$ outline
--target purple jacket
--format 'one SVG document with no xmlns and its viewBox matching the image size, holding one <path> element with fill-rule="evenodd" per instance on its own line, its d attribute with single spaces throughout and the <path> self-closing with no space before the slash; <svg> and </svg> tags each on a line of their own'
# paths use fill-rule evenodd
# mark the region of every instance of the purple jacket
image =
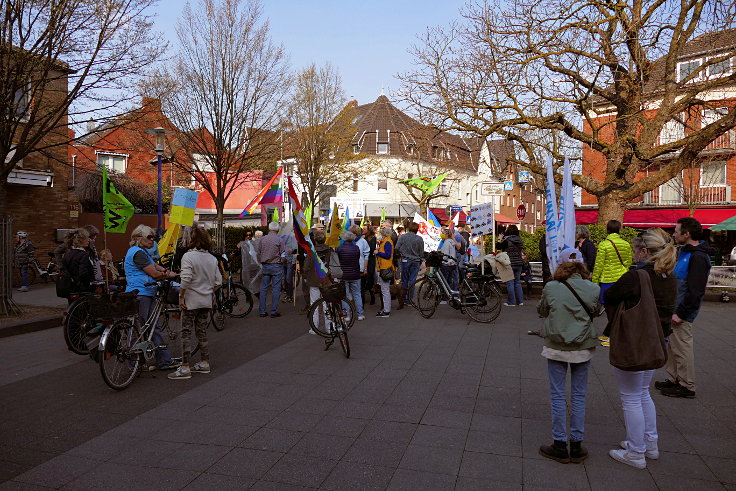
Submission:
<svg viewBox="0 0 736 491">
<path fill-rule="evenodd" d="M 361 252 L 359 247 L 352 242 L 345 242 L 335 250 L 338 256 L 342 273 L 342 279 L 347 281 L 358 280 L 361 278 L 360 262 Z"/>
</svg>

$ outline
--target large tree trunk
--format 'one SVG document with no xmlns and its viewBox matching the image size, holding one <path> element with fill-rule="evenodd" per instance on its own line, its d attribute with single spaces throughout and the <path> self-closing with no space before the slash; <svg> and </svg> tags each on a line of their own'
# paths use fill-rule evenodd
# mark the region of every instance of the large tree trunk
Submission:
<svg viewBox="0 0 736 491">
<path fill-rule="evenodd" d="M 219 253 L 225 253 L 225 243 L 224 220 L 224 199 L 216 199 L 216 208 L 217 212 L 216 217 L 216 231 L 215 235 L 216 239 L 215 247 L 215 251 Z"/>
<path fill-rule="evenodd" d="M 623 222 L 624 213 L 626 208 L 627 201 L 620 193 L 612 192 L 598 197 L 599 211 L 597 223 L 598 225 L 605 226 L 609 220 L 616 220 Z"/>
</svg>

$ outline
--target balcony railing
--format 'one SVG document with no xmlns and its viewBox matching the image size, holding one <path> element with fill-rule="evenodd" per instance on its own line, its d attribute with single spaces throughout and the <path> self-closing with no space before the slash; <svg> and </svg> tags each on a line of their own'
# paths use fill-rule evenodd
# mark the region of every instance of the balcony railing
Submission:
<svg viewBox="0 0 736 491">
<path fill-rule="evenodd" d="M 685 204 L 691 201 L 701 204 L 711 204 L 730 203 L 732 200 L 732 191 L 730 185 L 719 185 L 715 186 L 699 187 L 694 190 L 694 195 L 692 200 L 688 200 L 689 190 L 685 189 L 678 193 L 668 190 L 664 194 L 662 187 L 649 192 L 645 193 L 643 197 L 643 204 L 648 205 L 678 205 Z"/>
<path fill-rule="evenodd" d="M 736 146 L 735 147 L 736 137 L 736 132 L 733 130 L 729 130 L 729 131 L 720 136 L 708 145 L 705 149 L 706 151 L 721 150 L 734 150 Z"/>
</svg>

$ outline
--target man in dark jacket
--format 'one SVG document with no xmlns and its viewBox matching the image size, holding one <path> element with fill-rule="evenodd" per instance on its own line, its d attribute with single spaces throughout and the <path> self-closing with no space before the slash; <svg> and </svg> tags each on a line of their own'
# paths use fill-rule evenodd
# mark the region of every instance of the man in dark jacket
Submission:
<svg viewBox="0 0 736 491">
<path fill-rule="evenodd" d="M 711 265 L 709 256 L 714 250 L 702 241 L 703 233 L 701 224 L 693 217 L 683 217 L 678 220 L 673 237 L 681 246 L 674 272 L 678 279 L 678 291 L 675 312 L 672 316 L 671 333 L 668 339 L 667 362 L 665 366 L 670 378 L 662 382 L 656 382 L 655 386 L 664 395 L 672 397 L 695 398 L 694 363 L 692 325 L 698 313 L 703 299 Z"/>
<path fill-rule="evenodd" d="M 342 233 L 343 244 L 335 249 L 338 256 L 342 273 L 342 279 L 345 284 L 347 297 L 352 299 L 356 307 L 358 318 L 359 322 L 365 319 L 361 293 L 361 272 L 363 271 L 364 261 L 359 247 L 354 242 L 356 238 L 355 234 L 349 231 Z"/>
<path fill-rule="evenodd" d="M 424 240 L 417 234 L 419 227 L 417 223 L 411 222 L 408 227 L 408 232 L 400 236 L 395 244 L 395 252 L 394 257 L 399 256 L 401 282 L 405 296 L 405 303 L 410 304 L 413 297 L 413 291 L 412 287 L 415 281 L 424 259 Z"/>
<path fill-rule="evenodd" d="M 576 228 L 576 233 L 577 249 L 580 250 L 583 256 L 583 261 L 591 274 L 592 274 L 596 260 L 597 249 L 590 239 L 590 233 L 588 228 L 584 225 L 578 225 Z"/>
<path fill-rule="evenodd" d="M 523 244 L 519 235 L 519 231 L 517 225 L 510 225 L 506 230 L 504 240 L 499 244 L 500 249 L 508 254 L 510 260 L 510 264 L 514 274 L 514 278 L 513 283 L 507 281 L 508 302 L 504 305 L 511 306 L 523 306 L 523 302 L 524 298 L 520 278 L 524 262 L 521 255 L 523 250 Z"/>
</svg>

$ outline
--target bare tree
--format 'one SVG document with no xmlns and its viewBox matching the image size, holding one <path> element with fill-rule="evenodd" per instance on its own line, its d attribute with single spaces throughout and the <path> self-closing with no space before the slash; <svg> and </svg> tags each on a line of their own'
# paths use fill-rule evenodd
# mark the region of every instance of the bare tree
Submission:
<svg viewBox="0 0 736 491">
<path fill-rule="evenodd" d="M 286 107 L 286 130 L 284 134 L 285 156 L 295 159 L 294 171 L 311 203 L 318 203 L 328 196 L 331 189 L 346 189 L 351 182 L 369 173 L 372 167 L 352 152 L 351 141 L 355 133 L 353 121 L 356 116 L 353 103 L 348 104 L 343 91 L 341 77 L 335 68 L 328 63 L 320 67 L 313 64 L 296 74 L 292 93 Z"/>
<path fill-rule="evenodd" d="M 155 45 L 151 19 L 147 12 L 156 0 L 110 0 L 102 2 L 83 0 L 3 0 L 1 9 L 2 23 L 0 31 L 0 157 L 3 162 L 0 172 L 0 213 L 4 208 L 6 178 L 18 163 L 35 151 L 49 159 L 57 159 L 58 152 L 50 151 L 68 145 L 67 125 L 94 121 L 118 114 L 134 92 L 141 73 L 159 57 L 165 47 Z"/>
<path fill-rule="evenodd" d="M 705 30 L 717 33 L 732 26 L 733 1 L 713 2 L 709 0 L 641 2 L 612 2 L 600 0 L 521 0 L 512 3 L 476 2 L 464 8 L 465 23 L 429 30 L 415 49 L 416 70 L 401 76 L 403 99 L 421 109 L 422 117 L 442 127 L 487 136 L 495 133 L 518 143 L 521 153 L 520 163 L 539 175 L 545 170 L 539 150 L 554 157 L 557 167 L 565 156 L 582 151 L 601 156 L 603 172 L 576 175 L 573 182 L 599 199 L 599 224 L 613 218 L 621 219 L 627 203 L 673 178 L 696 159 L 701 151 L 736 124 L 736 108 L 732 108 L 697 129 L 665 144 L 658 140 L 665 123 L 683 113 L 693 116 L 711 105 L 702 96 L 716 88 L 735 84 L 736 71 L 720 70 L 736 53 L 732 42 L 686 72 L 678 71 L 678 59 L 696 37 L 701 51 L 713 48 L 717 35 L 706 35 Z M 549 145 L 553 133 L 563 143 L 558 150 Z"/>
<path fill-rule="evenodd" d="M 247 171 L 274 167 L 278 154 L 277 128 L 281 103 L 289 84 L 287 61 L 283 48 L 274 44 L 270 38 L 268 22 L 262 20 L 262 7 L 258 0 L 201 0 L 195 11 L 187 2 L 177 27 L 180 48 L 167 70 L 160 70 L 145 89 L 158 96 L 167 115 L 180 132 L 175 136 L 191 159 L 175 164 L 182 170 L 189 173 L 213 199 L 217 210 L 217 247 L 224 248 L 224 205 L 230 194 L 243 183 Z"/>
</svg>

